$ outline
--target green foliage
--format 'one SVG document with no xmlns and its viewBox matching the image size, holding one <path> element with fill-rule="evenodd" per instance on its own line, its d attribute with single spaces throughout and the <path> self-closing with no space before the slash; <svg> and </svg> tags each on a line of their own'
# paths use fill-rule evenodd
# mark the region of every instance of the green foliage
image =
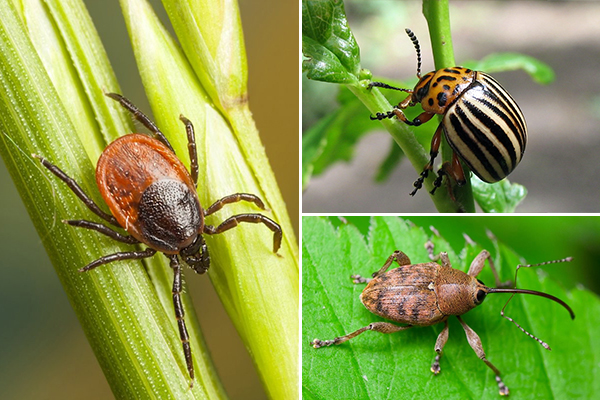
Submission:
<svg viewBox="0 0 600 400">
<path fill-rule="evenodd" d="M 303 63 L 303 71 L 307 72 L 308 78 L 325 82 L 340 83 L 357 83 L 360 69 L 360 58 L 359 49 L 353 35 L 348 26 L 345 13 L 343 1 L 325 1 L 303 0 L 302 5 L 302 51 L 306 58 Z"/>
<path fill-rule="evenodd" d="M 518 70 L 523 70 L 529 74 L 534 81 L 540 84 L 548 84 L 554 81 L 555 75 L 551 67 L 545 63 L 530 56 L 517 53 L 493 53 L 478 61 L 468 61 L 463 63 L 464 66 L 475 70 L 485 71 L 489 73 Z"/>
<path fill-rule="evenodd" d="M 462 328 L 455 318 L 450 318 L 450 337 L 441 360 L 441 373 L 436 377 L 428 370 L 435 355 L 433 347 L 443 325 L 418 328 L 387 335 L 373 332 L 367 332 L 339 346 L 315 349 L 308 344 L 315 338 L 331 339 L 382 319 L 371 314 L 360 304 L 359 297 L 363 286 L 351 283 L 350 274 L 367 275 L 379 269 L 387 257 L 396 249 L 404 251 L 414 263 L 430 261 L 423 245 L 431 235 L 421 229 L 394 217 L 372 217 L 366 239 L 352 224 L 335 228 L 327 219 L 318 217 L 303 217 L 303 322 L 302 343 L 303 365 L 303 398 L 308 399 L 458 398 L 499 398 L 493 372 L 477 357 L 465 339 Z M 483 304 L 465 315 L 463 320 L 480 335 L 488 359 L 500 370 L 504 381 L 514 398 L 590 398 L 600 390 L 599 367 L 596 361 L 600 356 L 600 300 L 593 293 L 579 288 L 568 291 L 547 276 L 542 268 L 521 270 L 517 286 L 550 293 L 566 301 L 574 310 L 577 318 L 573 321 L 562 307 L 545 299 L 517 294 L 506 308 L 506 314 L 550 345 L 553 351 L 546 350 L 498 314 L 510 295 L 490 294 Z M 483 248 L 467 241 L 458 255 L 442 237 L 433 237 L 436 251 L 448 251 L 452 266 L 465 272 L 473 259 Z M 495 242 L 491 251 L 502 281 L 514 279 L 515 266 L 525 261 L 503 244 Z M 490 268 L 486 266 L 478 277 L 492 286 L 494 281 Z M 454 224 L 454 235 L 460 235 L 460 226 Z"/>
<path fill-rule="evenodd" d="M 482 181 L 474 175 L 471 180 L 473 187 L 473 191 L 476 202 L 480 205 L 483 211 L 487 213 L 514 213 L 516 208 L 523 200 L 527 194 L 527 189 L 523 186 L 516 183 L 511 183 L 507 178 L 501 181 L 493 184 L 489 184 Z"/>
</svg>

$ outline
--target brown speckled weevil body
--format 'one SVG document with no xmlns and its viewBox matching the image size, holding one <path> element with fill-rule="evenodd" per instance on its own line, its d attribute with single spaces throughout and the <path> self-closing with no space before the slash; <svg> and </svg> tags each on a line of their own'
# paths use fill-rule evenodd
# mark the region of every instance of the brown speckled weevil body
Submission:
<svg viewBox="0 0 600 400">
<path fill-rule="evenodd" d="M 407 325 L 400 326 L 387 322 L 374 322 L 351 333 L 331 340 L 312 340 L 311 345 L 316 348 L 333 345 L 337 345 L 349 340 L 366 331 L 375 331 L 387 334 L 404 330 L 417 326 L 428 326 L 443 322 L 445 326 L 439 335 L 435 344 L 436 355 L 430 370 L 437 375 L 440 371 L 440 359 L 443 348 L 448 338 L 448 317 L 455 314 L 465 330 L 468 342 L 475 352 L 495 373 L 500 395 L 509 395 L 509 390 L 500 377 L 500 372 L 486 357 L 479 336 L 464 322 L 460 316 L 482 303 L 486 296 L 491 293 L 523 293 L 545 297 L 559 303 L 569 311 L 571 318 L 575 318 L 573 311 L 565 302 L 551 295 L 535 291 L 516 288 L 516 279 L 519 268 L 536 266 L 565 261 L 572 261 L 570 257 L 565 259 L 530 265 L 518 265 L 515 274 L 515 288 L 501 288 L 501 284 L 489 252 L 485 249 L 474 259 L 467 274 L 451 267 L 447 253 L 443 252 L 435 257 L 433 253 L 433 244 L 429 241 L 426 245 L 432 262 L 412 264 L 408 256 L 400 251 L 395 251 L 387 260 L 381 269 L 373 274 L 373 278 L 369 279 L 356 275 L 352 276 L 354 283 L 368 283 L 360 297 L 362 303 L 371 312 L 386 319 Z M 485 265 L 487 259 L 496 279 L 496 288 L 489 288 L 476 278 Z M 504 310 L 512 296 L 501 310 L 501 315 L 515 324 L 522 331 L 549 350 L 549 345 L 526 331 L 509 317 L 504 315 Z M 398 268 L 387 271 L 394 261 L 398 264 Z M 441 265 L 435 262 L 441 260 Z"/>
</svg>

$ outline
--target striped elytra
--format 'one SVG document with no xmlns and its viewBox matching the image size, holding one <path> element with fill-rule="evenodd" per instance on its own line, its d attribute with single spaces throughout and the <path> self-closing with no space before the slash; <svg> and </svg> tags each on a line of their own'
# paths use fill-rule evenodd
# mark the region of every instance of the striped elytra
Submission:
<svg viewBox="0 0 600 400">
<path fill-rule="evenodd" d="M 377 113 L 373 120 L 379 120 L 396 117 L 408 125 L 418 126 L 428 121 L 436 114 L 443 115 L 442 121 L 435 132 L 432 141 L 429 161 L 414 184 L 413 196 L 422 186 L 424 181 L 432 170 L 434 161 L 439 151 L 442 131 L 453 151 L 452 161 L 443 165 L 438 171 L 438 176 L 434 183 L 432 194 L 441 186 L 443 176 L 448 175 L 457 185 L 462 186 L 466 181 L 465 174 L 460 161 L 464 162 L 474 174 L 487 183 L 497 182 L 508 176 L 516 167 L 521 160 L 526 146 L 527 134 L 525 119 L 518 105 L 506 90 L 491 76 L 483 72 L 460 67 L 446 68 L 430 72 L 421 77 L 421 59 L 419 42 L 413 32 L 406 28 L 407 33 L 415 46 L 418 61 L 417 70 L 418 82 L 413 90 L 394 87 L 381 82 L 371 82 L 369 86 L 400 90 L 410 94 L 391 111 L 384 113 Z M 402 110 L 420 103 L 424 111 L 412 121 L 407 118 Z"/>
</svg>

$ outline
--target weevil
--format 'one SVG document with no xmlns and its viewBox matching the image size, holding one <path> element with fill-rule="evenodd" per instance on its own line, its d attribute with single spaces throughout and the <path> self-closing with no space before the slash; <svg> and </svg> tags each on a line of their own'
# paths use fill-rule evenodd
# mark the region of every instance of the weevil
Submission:
<svg viewBox="0 0 600 400">
<path fill-rule="evenodd" d="M 374 272 L 371 279 L 356 275 L 351 276 L 354 283 L 368 283 L 360 296 L 361 303 L 371 312 L 386 319 L 407 325 L 399 326 L 389 322 L 374 322 L 351 333 L 329 340 L 314 339 L 310 344 L 315 348 L 341 344 L 367 331 L 374 331 L 387 334 L 409 329 L 416 326 L 429 326 L 444 322 L 444 326 L 435 343 L 436 355 L 430 369 L 436 376 L 440 371 L 440 359 L 449 335 L 448 318 L 454 314 L 464 329 L 468 342 L 477 355 L 494 372 L 500 395 L 509 395 L 509 390 L 500 377 L 501 373 L 486 357 L 478 334 L 466 324 L 461 316 L 482 303 L 489 293 L 513 293 L 501 311 L 501 315 L 516 325 L 519 329 L 550 351 L 549 345 L 524 329 L 511 318 L 503 314 L 506 307 L 516 292 L 540 296 L 553 300 L 567 309 L 574 320 L 574 312 L 565 302 L 549 294 L 531 290 L 515 288 L 519 268 L 571 261 L 570 257 L 564 259 L 535 264 L 517 266 L 514 287 L 509 289 L 510 281 L 502 285 L 490 254 L 487 250 L 481 251 L 472 262 L 467 273 L 452 268 L 446 251 L 434 256 L 432 243 L 428 241 L 426 245 L 431 262 L 416 264 L 412 264 L 408 256 L 401 251 L 396 250 L 386 261 L 379 271 Z M 483 268 L 487 259 L 495 278 L 496 288 L 487 287 L 483 282 L 476 278 Z M 387 271 L 394 261 L 400 267 Z"/>
</svg>

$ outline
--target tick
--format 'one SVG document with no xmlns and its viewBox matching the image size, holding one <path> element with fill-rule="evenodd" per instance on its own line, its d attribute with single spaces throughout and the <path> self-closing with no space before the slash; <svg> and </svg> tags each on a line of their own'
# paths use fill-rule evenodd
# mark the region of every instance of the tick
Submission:
<svg viewBox="0 0 600 400">
<path fill-rule="evenodd" d="M 196 194 L 199 171 L 193 123 L 183 116 L 179 116 L 186 129 L 191 167 L 190 173 L 177 157 L 170 143 L 156 125 L 127 99 L 117 93 L 108 93 L 107 96 L 117 101 L 151 132 L 152 137 L 144 134 L 127 134 L 110 143 L 98 160 L 96 171 L 96 180 L 99 190 L 112 214 L 105 213 L 81 188 L 76 182 L 60 169 L 41 156 L 32 155 L 41 161 L 42 165 L 64 182 L 85 204 L 91 211 L 114 227 L 123 229 L 129 234 L 123 234 L 104 224 L 86 220 L 68 220 L 63 222 L 73 226 L 93 230 L 125 244 L 146 244 L 146 250 L 114 253 L 95 260 L 78 271 L 85 272 L 107 263 L 122 260 L 142 259 L 153 256 L 157 252 L 161 252 L 169 259 L 174 275 L 172 292 L 175 315 L 178 325 L 191 386 L 194 380 L 194 368 L 181 298 L 182 284 L 180 260 L 199 274 L 205 273 L 210 267 L 209 252 L 203 236 L 222 233 L 237 226 L 241 222 L 263 224 L 273 232 L 273 252 L 277 253 L 282 241 L 282 230 L 278 224 L 262 214 L 252 213 L 233 215 L 217 226 L 205 225 L 205 218 L 221 209 L 225 205 L 241 201 L 250 202 L 264 211 L 265 207 L 260 198 L 253 194 L 239 193 L 228 195 L 214 202 L 210 207 L 203 209 Z"/>
</svg>

